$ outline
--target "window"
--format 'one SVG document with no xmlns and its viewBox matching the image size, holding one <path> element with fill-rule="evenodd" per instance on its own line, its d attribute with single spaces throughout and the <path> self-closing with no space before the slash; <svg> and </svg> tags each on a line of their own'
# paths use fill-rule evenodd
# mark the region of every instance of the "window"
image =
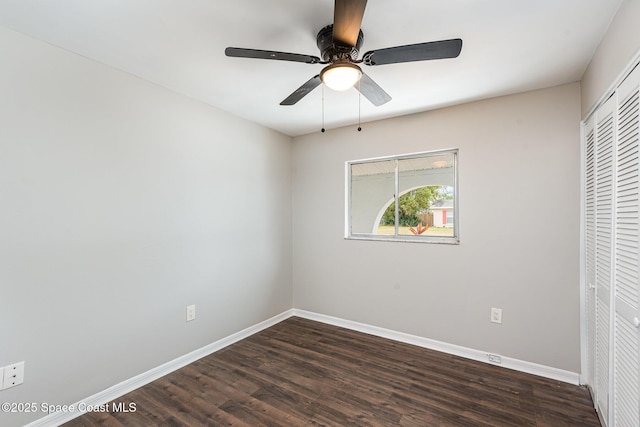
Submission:
<svg viewBox="0 0 640 427">
<path fill-rule="evenodd" d="M 347 192 L 345 238 L 358 239 L 447 243 L 458 243 L 457 158 L 458 149 L 453 149 L 373 159 L 350 161 L 346 162 L 346 174 Z"/>
</svg>

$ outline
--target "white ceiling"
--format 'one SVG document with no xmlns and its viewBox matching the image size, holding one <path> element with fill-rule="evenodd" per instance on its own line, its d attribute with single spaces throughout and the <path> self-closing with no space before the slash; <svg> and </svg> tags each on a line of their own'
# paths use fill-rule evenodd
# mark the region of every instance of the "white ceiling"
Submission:
<svg viewBox="0 0 640 427">
<path fill-rule="evenodd" d="M 319 131 L 322 125 L 322 91 L 320 86 L 294 106 L 279 106 L 280 101 L 322 69 L 323 65 L 226 57 L 223 50 L 228 46 L 282 51 L 320 56 L 316 43 L 316 32 L 333 21 L 333 0 L 0 0 L 0 25 L 98 61 L 292 136 Z M 397 64 L 362 68 L 394 99 L 381 107 L 375 107 L 362 97 L 361 122 L 402 115 L 475 100 L 578 81 L 622 0 L 385 0 L 369 0 L 363 21 L 364 43 L 360 52 L 393 46 L 454 38 L 463 38 L 462 54 L 455 59 Z M 354 89 L 338 93 L 325 88 L 324 105 L 325 128 L 329 128 L 358 123 L 358 92 Z"/>
</svg>

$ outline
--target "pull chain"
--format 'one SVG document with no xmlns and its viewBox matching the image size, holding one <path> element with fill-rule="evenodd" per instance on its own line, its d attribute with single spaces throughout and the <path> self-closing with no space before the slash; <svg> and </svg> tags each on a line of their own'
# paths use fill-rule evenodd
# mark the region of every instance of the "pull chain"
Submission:
<svg viewBox="0 0 640 427">
<path fill-rule="evenodd" d="M 324 133 L 325 131 L 324 123 L 325 121 L 324 109 L 325 95 L 325 84 L 323 83 L 320 85 L 322 86 L 321 107 L 321 117 L 322 123 L 321 132 Z M 360 90 L 361 86 L 360 80 L 358 80 L 358 127 L 357 129 L 359 133 L 362 130 L 361 125 L 361 100 L 362 94 Z"/>
<path fill-rule="evenodd" d="M 323 133 L 325 132 L 324 121 L 324 88 L 325 86 L 323 81 L 322 86 L 322 125 L 321 132 Z"/>
<path fill-rule="evenodd" d="M 358 82 L 358 95 L 359 93 L 358 100 L 358 132 L 360 132 L 362 130 L 361 125 L 361 98 L 362 94 L 360 90 L 361 86 L 361 79 L 359 79 Z"/>
</svg>

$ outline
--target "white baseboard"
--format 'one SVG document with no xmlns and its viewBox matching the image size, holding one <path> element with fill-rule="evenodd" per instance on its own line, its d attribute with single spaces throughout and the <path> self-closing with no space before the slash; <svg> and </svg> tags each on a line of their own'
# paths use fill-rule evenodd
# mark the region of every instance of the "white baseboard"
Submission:
<svg viewBox="0 0 640 427">
<path fill-rule="evenodd" d="M 357 331 L 446 353 L 486 363 L 577 385 L 580 383 L 580 375 L 576 373 L 520 360 L 502 356 L 500 364 L 488 362 L 488 354 L 485 352 L 439 341 L 361 323 L 299 309 L 290 309 L 271 318 L 205 346 L 99 392 L 70 406 L 76 408 L 101 406 L 151 382 L 232 344 L 270 327 L 290 317 L 295 316 Z M 82 410 L 71 412 L 54 412 L 29 424 L 24 427 L 47 427 L 58 426 L 82 415 Z"/>
<path fill-rule="evenodd" d="M 488 353 L 483 351 L 447 343 L 431 339 L 395 331 L 379 327 L 325 315 L 298 309 L 293 309 L 293 315 L 296 316 L 361 332 L 442 352 L 498 366 L 576 385 L 580 385 L 580 375 L 576 373 L 500 355 L 501 363 L 493 363 L 488 360 Z"/>
<path fill-rule="evenodd" d="M 290 309 L 271 318 L 207 345 L 150 370 L 115 385 L 73 404 L 73 408 L 93 407 L 103 405 L 155 380 L 162 377 L 195 361 L 278 323 L 292 316 L 294 311 Z M 58 426 L 71 420 L 83 414 L 81 410 L 71 412 L 54 412 L 29 424 L 24 427 L 43 427 Z"/>
</svg>

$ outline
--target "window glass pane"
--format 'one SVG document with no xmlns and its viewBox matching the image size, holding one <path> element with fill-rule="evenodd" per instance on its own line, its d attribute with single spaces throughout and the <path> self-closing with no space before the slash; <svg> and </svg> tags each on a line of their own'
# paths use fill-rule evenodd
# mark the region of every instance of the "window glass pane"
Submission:
<svg viewBox="0 0 640 427">
<path fill-rule="evenodd" d="M 447 150 L 401 155 L 383 158 L 347 162 L 348 180 L 348 199 L 346 217 L 346 238 L 459 244 L 457 202 L 457 149 Z"/>
<path fill-rule="evenodd" d="M 385 234 L 394 234 L 393 218 L 390 226 L 378 227 L 387 205 L 394 209 L 395 170 L 395 160 L 382 161 L 351 164 L 351 234 L 368 234 L 372 235 Z"/>
<path fill-rule="evenodd" d="M 442 154 L 398 160 L 399 180 L 399 235 L 413 235 L 426 237 L 433 236 L 454 237 L 453 223 L 454 213 L 454 190 L 455 178 L 453 153 L 442 153 Z"/>
</svg>

